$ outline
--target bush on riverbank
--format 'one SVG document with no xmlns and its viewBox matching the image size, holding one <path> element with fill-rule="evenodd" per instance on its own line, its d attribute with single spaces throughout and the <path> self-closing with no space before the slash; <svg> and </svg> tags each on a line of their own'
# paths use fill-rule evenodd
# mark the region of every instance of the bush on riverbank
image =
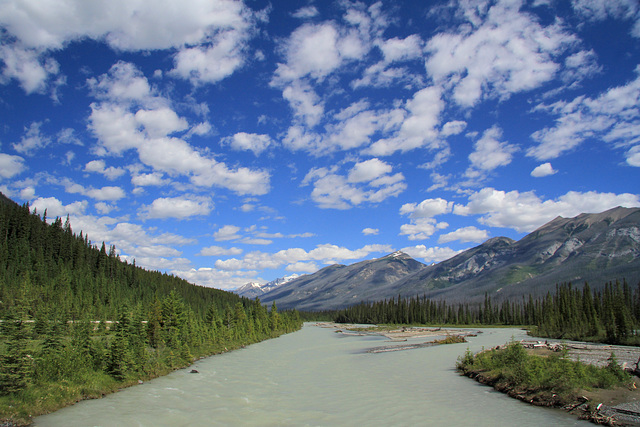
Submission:
<svg viewBox="0 0 640 427">
<path fill-rule="evenodd" d="M 578 391 L 585 389 L 610 388 L 629 385 L 631 378 L 618 364 L 613 353 L 607 366 L 602 368 L 566 359 L 566 351 L 548 356 L 541 356 L 528 353 L 518 342 L 511 342 L 503 348 L 486 351 L 473 355 L 469 350 L 458 359 L 457 368 L 460 372 L 483 383 L 490 385 L 515 397 L 519 397 L 530 402 L 548 406 L 561 406 L 575 401 Z"/>
</svg>

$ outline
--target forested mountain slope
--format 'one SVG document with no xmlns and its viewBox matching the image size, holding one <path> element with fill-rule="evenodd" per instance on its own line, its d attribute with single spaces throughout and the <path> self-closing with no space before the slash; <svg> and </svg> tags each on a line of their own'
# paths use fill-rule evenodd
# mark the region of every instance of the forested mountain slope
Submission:
<svg viewBox="0 0 640 427">
<path fill-rule="evenodd" d="M 229 292 L 194 285 L 174 276 L 142 269 L 119 259 L 115 247 L 93 245 L 85 234 L 74 234 L 68 221 L 57 218 L 49 223 L 36 212 L 31 213 L 28 205 L 20 206 L 1 196 L 0 205 L 0 420 L 21 420 L 31 415 L 52 410 L 88 396 L 97 396 L 131 383 L 166 373 L 173 369 L 190 364 L 195 358 L 235 348 L 298 329 L 302 325 L 297 312 L 279 312 L 274 303 L 270 311 L 258 301 L 253 301 Z M 65 384 L 64 392 L 58 389 L 61 383 Z"/>
</svg>

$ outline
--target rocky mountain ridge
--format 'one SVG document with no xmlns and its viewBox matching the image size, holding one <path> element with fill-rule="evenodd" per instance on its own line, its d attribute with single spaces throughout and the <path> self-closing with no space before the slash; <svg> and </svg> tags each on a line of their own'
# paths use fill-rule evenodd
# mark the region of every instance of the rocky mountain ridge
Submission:
<svg viewBox="0 0 640 427">
<path fill-rule="evenodd" d="M 241 296 L 253 299 L 273 290 L 280 286 L 293 280 L 299 277 L 299 275 L 294 273 L 294 274 L 279 278 L 269 282 L 262 284 L 258 282 L 250 282 L 240 287 L 233 291 L 235 293 Z"/>
<path fill-rule="evenodd" d="M 485 293 L 498 298 L 511 298 L 531 294 L 540 296 L 553 289 L 557 283 L 568 282 L 579 284 L 588 281 L 594 289 L 608 281 L 625 278 L 634 286 L 640 279 L 640 208 L 625 208 L 619 207 L 597 214 L 582 214 L 572 218 L 558 217 L 517 241 L 504 237 L 496 237 L 440 263 L 427 266 L 400 252 L 376 259 L 364 261 L 349 266 L 337 265 L 329 266 L 311 275 L 305 275 L 263 295 L 261 299 L 266 302 L 275 300 L 279 307 L 315 310 L 340 308 L 366 300 L 370 301 L 401 296 L 423 295 L 455 301 L 471 301 L 483 298 Z"/>
</svg>

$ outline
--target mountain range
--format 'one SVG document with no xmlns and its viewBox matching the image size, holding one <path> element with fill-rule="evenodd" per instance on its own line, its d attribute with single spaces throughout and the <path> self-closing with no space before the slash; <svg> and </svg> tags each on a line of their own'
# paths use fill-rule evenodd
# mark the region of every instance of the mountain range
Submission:
<svg viewBox="0 0 640 427">
<path fill-rule="evenodd" d="M 233 291 L 235 293 L 241 296 L 253 299 L 273 290 L 278 287 L 295 279 L 299 277 L 299 275 L 294 273 L 294 274 L 273 280 L 264 284 L 257 282 L 250 282 L 240 287 Z"/>
<path fill-rule="evenodd" d="M 415 260 L 405 253 L 396 252 L 386 256 L 349 265 L 331 265 L 313 274 L 301 276 L 276 287 L 260 296 L 264 303 L 275 301 L 279 308 L 295 308 L 303 310 L 324 310 L 341 308 L 364 301 L 380 300 L 400 296 L 424 295 L 449 301 L 476 301 L 484 298 L 485 293 L 494 298 L 513 298 L 528 295 L 541 296 L 553 289 L 557 283 L 570 282 L 580 285 L 586 281 L 594 288 L 602 287 L 607 281 L 626 279 L 632 286 L 640 282 L 640 208 L 627 208 L 619 207 L 597 214 L 582 214 L 572 218 L 558 217 L 517 241 L 504 237 L 496 237 L 440 263 L 428 266 Z"/>
</svg>

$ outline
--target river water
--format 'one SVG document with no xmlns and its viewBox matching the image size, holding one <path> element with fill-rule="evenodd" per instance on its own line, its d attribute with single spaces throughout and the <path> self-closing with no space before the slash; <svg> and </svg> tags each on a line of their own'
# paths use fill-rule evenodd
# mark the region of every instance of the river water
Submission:
<svg viewBox="0 0 640 427">
<path fill-rule="evenodd" d="M 486 329 L 476 337 L 468 337 L 469 343 L 446 345 L 383 353 L 366 353 L 368 349 L 390 344 L 386 338 L 374 336 L 347 336 L 307 323 L 300 331 L 232 352 L 200 360 L 191 367 L 96 400 L 85 401 L 34 420 L 37 426 L 324 426 L 507 425 L 531 426 L 550 425 L 556 426 L 586 424 L 559 410 L 534 407 L 511 398 L 456 373 L 455 361 L 467 348 L 476 351 L 524 337 L 524 332 L 516 329 Z M 415 342 L 429 341 L 430 337 L 409 340 Z M 199 373 L 188 373 L 195 368 Z"/>
</svg>

